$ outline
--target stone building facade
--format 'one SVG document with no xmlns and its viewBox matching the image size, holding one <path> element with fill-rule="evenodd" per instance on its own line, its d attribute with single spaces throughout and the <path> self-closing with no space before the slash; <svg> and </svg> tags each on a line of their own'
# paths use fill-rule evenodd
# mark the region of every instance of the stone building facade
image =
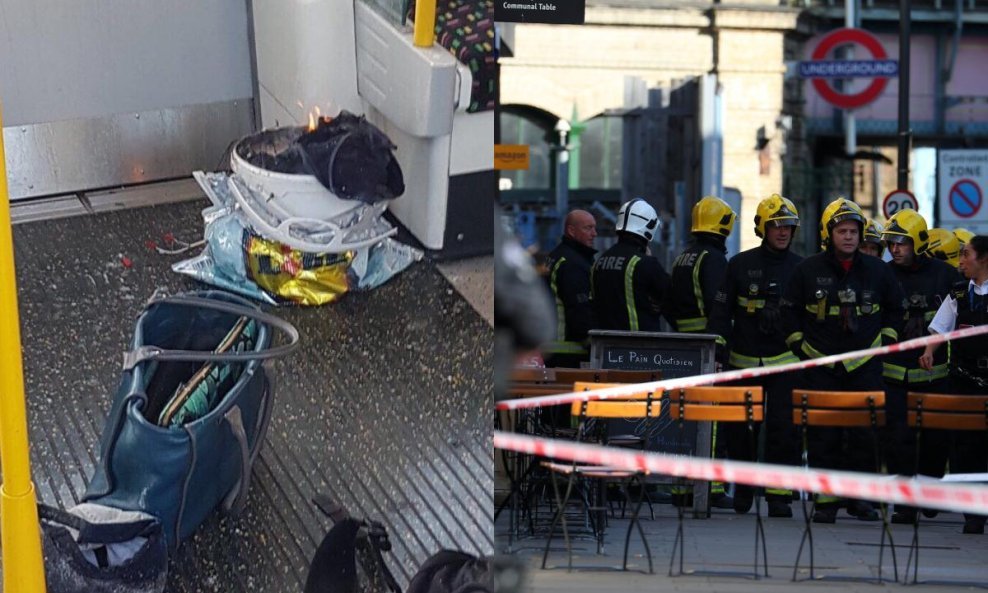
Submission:
<svg viewBox="0 0 988 593">
<path fill-rule="evenodd" d="M 724 185 L 738 188 L 744 197 L 741 214 L 742 249 L 756 244 L 750 222 L 758 200 L 782 190 L 781 143 L 777 141 L 777 123 L 783 111 L 785 37 L 796 29 L 800 10 L 779 6 L 777 0 L 755 0 L 729 5 L 683 2 L 656 3 L 631 0 L 618 2 L 588 0 L 585 26 L 515 25 L 511 40 L 513 56 L 501 58 L 500 103 L 531 105 L 566 119 L 575 112 L 586 117 L 617 107 L 634 107 L 634 98 L 629 98 L 628 77 L 636 77 L 650 87 L 672 88 L 685 79 L 712 72 L 718 74 L 724 101 Z"/>
<path fill-rule="evenodd" d="M 668 0 L 587 0 L 586 23 L 581 26 L 516 25 L 505 34 L 513 54 L 501 57 L 500 104 L 531 106 L 560 118 L 587 118 L 611 109 L 644 106 L 642 87 L 676 88 L 680 82 L 709 72 L 718 75 L 723 107 L 723 186 L 738 188 L 743 195 L 740 230 L 742 250 L 756 244 L 751 222 L 757 202 L 774 192 L 786 193 L 802 208 L 805 250 L 816 248 L 811 233 L 822 205 L 837 195 L 846 195 L 880 217 L 882 196 L 896 188 L 898 79 L 890 79 L 876 102 L 857 111 L 857 153 L 846 154 L 841 110 L 824 103 L 808 82 L 794 74 L 796 62 L 807 59 L 824 32 L 844 26 L 843 0 L 735 0 L 730 3 Z M 983 77 L 983 64 L 988 62 L 988 8 L 972 1 L 912 0 L 910 119 L 912 148 L 988 148 L 988 78 Z M 899 17 L 898 0 L 858 0 L 860 26 L 879 38 L 890 58 L 897 58 Z M 909 189 L 931 184 L 932 174 L 928 168 L 923 179 L 910 178 Z M 870 81 L 858 79 L 848 88 L 859 89 Z"/>
</svg>

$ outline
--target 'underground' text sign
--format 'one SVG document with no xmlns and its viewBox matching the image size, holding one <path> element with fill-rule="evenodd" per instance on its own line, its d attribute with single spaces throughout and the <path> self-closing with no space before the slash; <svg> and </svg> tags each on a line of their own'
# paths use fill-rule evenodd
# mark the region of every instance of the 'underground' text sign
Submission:
<svg viewBox="0 0 988 593">
<path fill-rule="evenodd" d="M 800 77 L 812 79 L 812 85 L 825 101 L 837 107 L 850 110 L 862 107 L 872 102 L 884 91 L 889 79 L 898 75 L 898 61 L 889 59 L 880 41 L 870 33 L 861 29 L 851 28 L 842 28 L 831 32 L 820 40 L 812 55 L 811 60 L 800 62 L 799 67 Z M 871 55 L 871 59 L 861 60 L 832 60 L 827 58 L 831 51 L 840 46 L 849 45 L 861 46 Z M 853 78 L 872 78 L 871 83 L 861 91 L 854 93 L 839 91 L 832 87 L 828 79 L 850 79 Z"/>
</svg>

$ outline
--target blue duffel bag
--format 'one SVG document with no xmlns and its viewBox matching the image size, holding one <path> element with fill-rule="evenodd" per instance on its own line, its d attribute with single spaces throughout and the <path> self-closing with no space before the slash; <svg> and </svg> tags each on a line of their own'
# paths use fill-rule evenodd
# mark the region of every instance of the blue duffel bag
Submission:
<svg viewBox="0 0 988 593">
<path fill-rule="evenodd" d="M 249 301 L 222 291 L 205 291 L 152 299 L 138 319 L 131 351 L 125 354 L 123 375 L 101 436 L 100 458 L 82 501 L 130 511 L 142 511 L 159 518 L 169 548 L 174 550 L 218 507 L 232 514 L 239 513 L 245 503 L 253 463 L 261 448 L 272 407 L 273 391 L 271 377 L 263 362 L 289 353 L 298 345 L 298 331 L 283 319 L 264 313 Z M 288 342 L 272 348 L 272 331 L 276 328 L 288 336 Z"/>
</svg>

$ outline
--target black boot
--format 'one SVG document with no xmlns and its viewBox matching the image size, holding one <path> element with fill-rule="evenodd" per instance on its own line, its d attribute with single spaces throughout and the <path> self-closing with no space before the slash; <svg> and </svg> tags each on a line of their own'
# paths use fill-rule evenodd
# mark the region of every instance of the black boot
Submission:
<svg viewBox="0 0 988 593">
<path fill-rule="evenodd" d="M 896 524 L 912 524 L 916 521 L 918 514 L 916 509 L 908 506 L 896 505 L 894 513 L 891 518 L 891 523 Z"/>
<path fill-rule="evenodd" d="M 984 534 L 986 517 L 981 515 L 964 514 L 965 522 L 962 531 L 963 534 Z"/>
<path fill-rule="evenodd" d="M 754 497 L 754 490 L 752 487 L 744 485 L 736 485 L 733 500 L 733 507 L 736 513 L 741 514 L 745 514 L 752 508 Z"/>
<path fill-rule="evenodd" d="M 881 517 L 870 502 L 857 500 L 850 500 L 847 505 L 847 513 L 855 517 L 859 520 L 866 521 L 878 521 Z"/>
<path fill-rule="evenodd" d="M 768 516 L 775 518 L 791 518 L 793 514 L 789 501 L 785 498 L 775 497 L 767 497 L 768 509 Z"/>
<path fill-rule="evenodd" d="M 680 492 L 671 494 L 671 504 L 675 507 L 689 508 L 693 506 L 693 496 L 692 492 Z"/>
<path fill-rule="evenodd" d="M 832 524 L 836 522 L 836 519 L 838 507 L 834 504 L 829 504 L 827 505 L 818 505 L 815 510 L 812 520 L 815 523 L 827 523 Z"/>
<path fill-rule="evenodd" d="M 734 508 L 734 503 L 732 498 L 723 492 L 719 492 L 710 494 L 710 508 L 728 509 Z"/>
</svg>

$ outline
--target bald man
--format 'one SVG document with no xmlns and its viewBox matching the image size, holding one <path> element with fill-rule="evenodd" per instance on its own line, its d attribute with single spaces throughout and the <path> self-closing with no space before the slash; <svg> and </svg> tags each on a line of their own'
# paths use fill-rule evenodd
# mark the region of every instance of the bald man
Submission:
<svg viewBox="0 0 988 593">
<path fill-rule="evenodd" d="M 560 244 L 550 252 L 548 259 L 548 279 L 556 307 L 556 338 L 542 349 L 547 367 L 580 367 L 580 362 L 589 360 L 589 352 L 586 345 L 587 335 L 592 323 L 592 310 L 590 300 L 590 271 L 596 251 L 592 245 L 596 236 L 596 222 L 592 214 L 583 210 L 573 210 L 566 217 L 564 223 L 564 233 Z"/>
</svg>

